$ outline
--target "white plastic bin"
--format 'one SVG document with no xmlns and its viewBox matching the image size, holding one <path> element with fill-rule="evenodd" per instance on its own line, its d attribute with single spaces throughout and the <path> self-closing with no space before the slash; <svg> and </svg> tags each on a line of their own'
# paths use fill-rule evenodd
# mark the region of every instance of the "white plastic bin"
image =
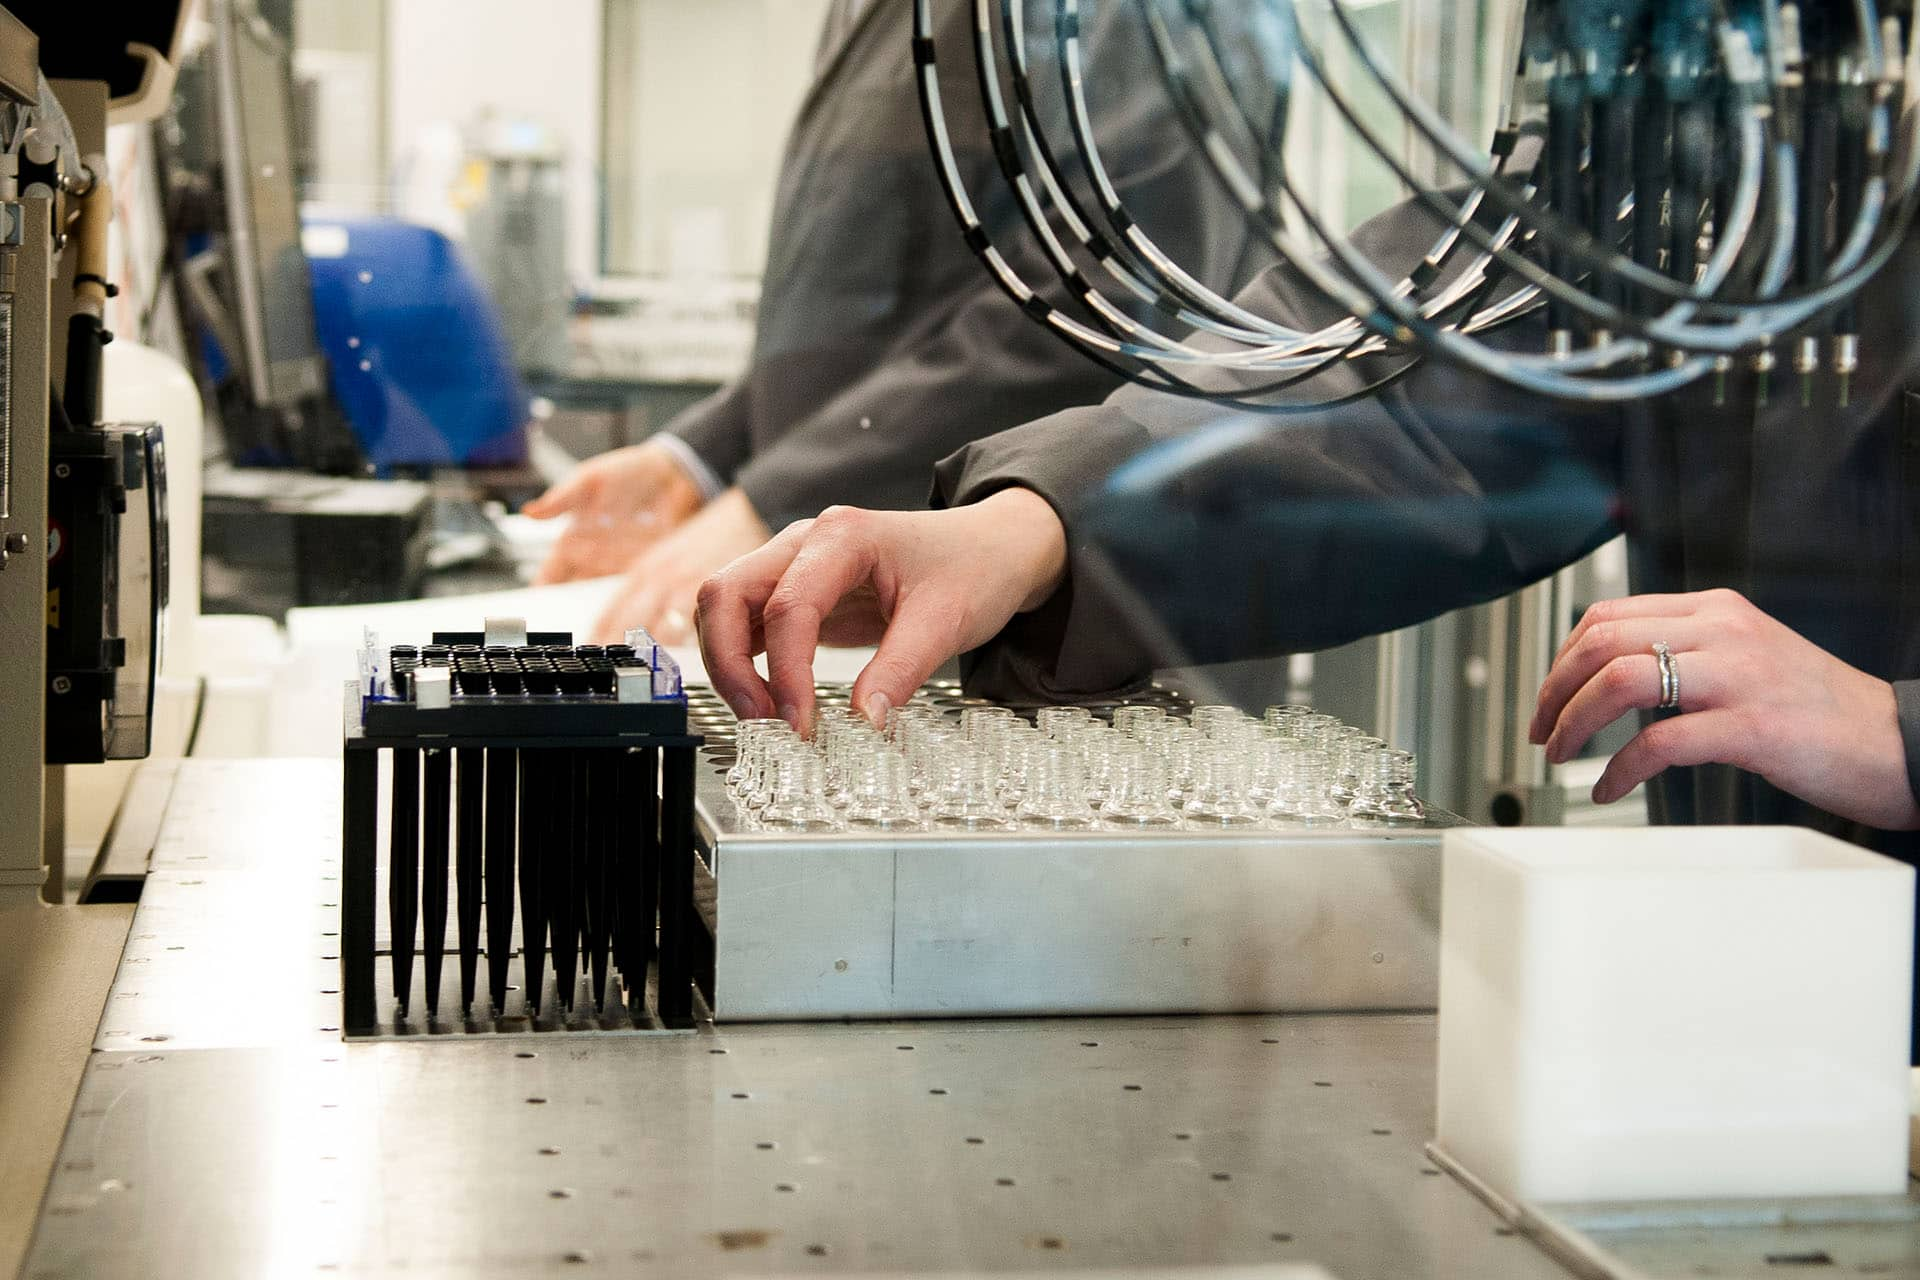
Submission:
<svg viewBox="0 0 1920 1280">
<path fill-rule="evenodd" d="M 1509 1200 L 1535 1202 L 1898 1194 L 1906 1189 L 1914 869 L 1802 828 L 1702 828 L 1457 830 L 1445 833 L 1438 1081 L 1438 1146 Z"/>
</svg>

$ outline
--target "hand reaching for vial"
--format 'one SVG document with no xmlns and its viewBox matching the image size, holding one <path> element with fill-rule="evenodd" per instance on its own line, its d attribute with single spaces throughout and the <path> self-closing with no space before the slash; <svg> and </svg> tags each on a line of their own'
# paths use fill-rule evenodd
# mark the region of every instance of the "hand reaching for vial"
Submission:
<svg viewBox="0 0 1920 1280">
<path fill-rule="evenodd" d="M 1599 730 L 1632 711 L 1658 707 L 1663 689 L 1655 643 L 1668 644 L 1679 683 L 1679 713 L 1648 724 L 1613 757 L 1593 791 L 1596 803 L 1613 803 L 1668 767 L 1722 762 L 1753 772 L 1791 794 L 1845 818 L 1883 829 L 1920 828 L 1920 808 L 1908 782 L 1904 744 L 1892 685 L 1837 659 L 1729 589 L 1697 593 L 1632 597 L 1592 605 L 1564 642 L 1543 685 L 1529 734 L 1555 764 L 1571 759 Z"/>
<path fill-rule="evenodd" d="M 569 514 L 572 518 L 534 580 L 538 583 L 556 583 L 614 573 L 691 517 L 704 504 L 700 489 L 671 451 L 657 443 L 650 442 L 605 453 L 583 463 L 572 475 L 523 507 L 524 514 L 543 521 Z"/>
<path fill-rule="evenodd" d="M 1045 500 L 1025 489 L 1008 489 L 970 506 L 935 512 L 880 512 L 838 507 L 796 525 L 709 579 L 699 592 L 698 615 L 702 652 L 716 691 L 744 718 L 782 717 L 806 733 L 814 713 L 813 655 L 818 644 L 877 645 L 879 650 L 853 686 L 853 705 L 878 725 L 893 706 L 903 705 L 943 662 L 994 637 L 1016 613 L 1036 608 L 1057 590 L 1066 572 L 1066 542 L 1063 524 Z M 752 660 L 765 651 L 770 680 L 762 680 Z"/>
</svg>

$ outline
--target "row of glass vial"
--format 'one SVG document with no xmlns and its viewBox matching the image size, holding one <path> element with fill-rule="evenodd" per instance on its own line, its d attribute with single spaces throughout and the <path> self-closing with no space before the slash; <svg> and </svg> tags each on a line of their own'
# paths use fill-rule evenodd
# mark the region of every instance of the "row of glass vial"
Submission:
<svg viewBox="0 0 1920 1280">
<path fill-rule="evenodd" d="M 764 830 L 1040 829 L 1280 828 L 1412 824 L 1425 818 L 1414 788 L 1414 758 L 1333 719 L 1304 709 L 1276 708 L 1259 722 L 1230 707 L 1199 707 L 1188 721 L 1153 707 L 1121 707 L 1110 727 L 1076 706 L 1044 708 L 1032 725 L 1002 707 L 969 708 L 956 722 L 931 706 L 913 704 L 893 710 L 883 734 L 842 708 L 823 707 L 811 744 L 780 720 L 742 722 L 728 784 L 743 813 Z"/>
</svg>

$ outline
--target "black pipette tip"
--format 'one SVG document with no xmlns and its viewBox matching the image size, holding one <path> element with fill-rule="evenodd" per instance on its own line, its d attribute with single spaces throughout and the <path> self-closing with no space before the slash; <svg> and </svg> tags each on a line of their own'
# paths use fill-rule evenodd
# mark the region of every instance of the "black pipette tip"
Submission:
<svg viewBox="0 0 1920 1280">
<path fill-rule="evenodd" d="M 446 750 L 430 750 L 425 753 L 423 898 L 425 934 L 422 941 L 428 1020 L 438 1019 L 446 934 L 448 882 L 452 824 L 450 777 L 451 759 Z"/>
</svg>

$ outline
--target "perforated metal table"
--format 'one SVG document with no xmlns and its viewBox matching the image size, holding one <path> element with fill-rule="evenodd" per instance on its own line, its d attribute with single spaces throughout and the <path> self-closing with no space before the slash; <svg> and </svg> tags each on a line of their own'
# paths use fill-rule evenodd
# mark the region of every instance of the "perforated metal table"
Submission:
<svg viewBox="0 0 1920 1280">
<path fill-rule="evenodd" d="M 185 765 L 24 1272 L 27 1277 L 393 1275 L 955 1274 L 1184 1266 L 1316 1264 L 1338 1280 L 1565 1276 L 1568 1271 L 1422 1156 L 1431 1129 L 1433 1019 L 1409 1014 L 1119 1018 L 733 1026 L 654 1034 L 494 1036 L 343 1044 L 337 1025 L 338 762 L 207 762 Z M 1764 1255 L 1826 1251 L 1845 1271 L 1914 1275 L 1920 1235 L 1894 1202 L 1878 1227 L 1817 1235 L 1753 1219 L 1709 1231 L 1692 1218 L 1639 1214 L 1587 1221 L 1588 1234 L 1633 1261 L 1620 1275 L 1782 1274 Z"/>
</svg>

